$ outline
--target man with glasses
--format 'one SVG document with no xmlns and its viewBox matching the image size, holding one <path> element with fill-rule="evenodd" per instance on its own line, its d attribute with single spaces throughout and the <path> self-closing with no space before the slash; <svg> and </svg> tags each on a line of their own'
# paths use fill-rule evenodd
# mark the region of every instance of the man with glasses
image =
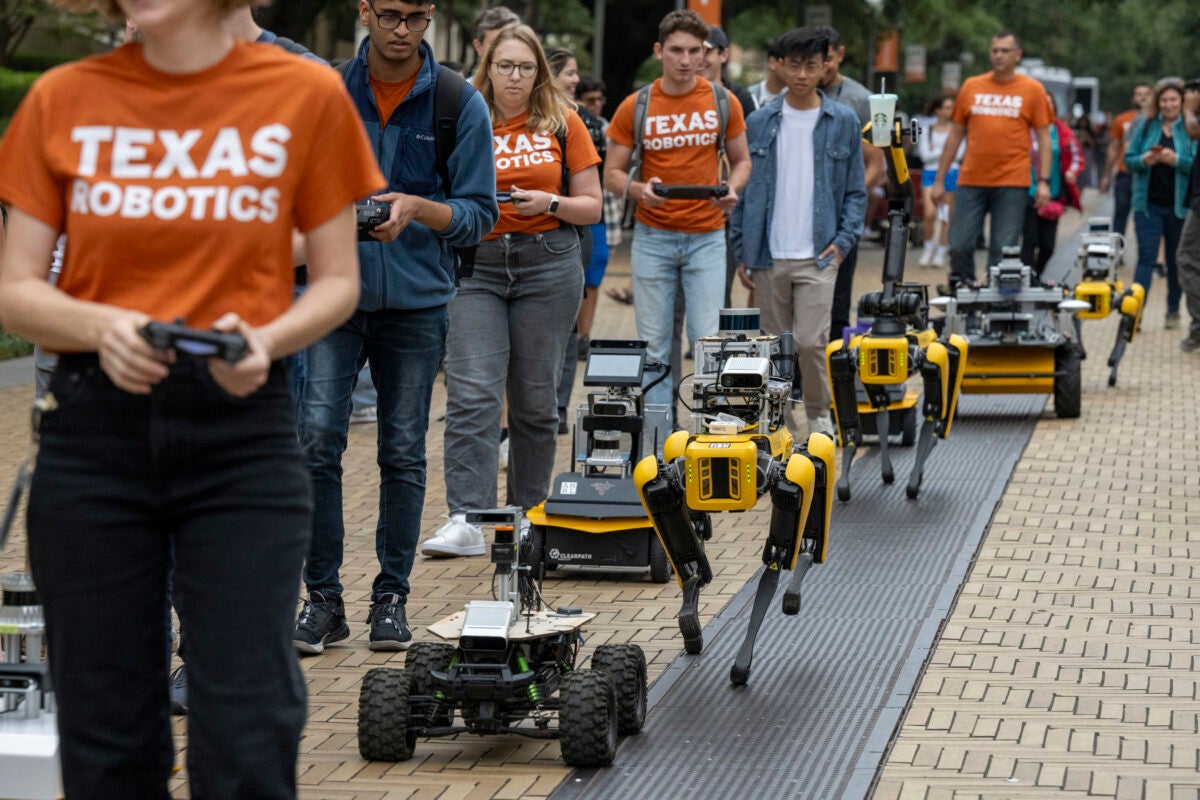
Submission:
<svg viewBox="0 0 1200 800">
<path fill-rule="evenodd" d="M 828 322 L 840 262 L 851 252 L 861 234 L 867 198 L 859 123 L 854 111 L 818 90 L 831 42 L 820 28 L 804 27 L 782 33 L 776 44 L 786 91 L 747 118 L 747 136 L 754 167 L 730 222 L 732 250 L 743 285 L 754 291 L 765 332 L 777 334 L 791 329 L 803 384 L 808 430 L 834 436 L 825 354 L 829 336 Z"/>
<path fill-rule="evenodd" d="M 1036 134 L 1038 157 L 1035 208 L 1041 208 L 1050 198 L 1049 179 L 1053 155 L 1049 132 L 1055 116 L 1045 89 L 1036 79 L 1015 73 L 1022 54 L 1017 36 L 1004 31 L 992 37 L 990 51 L 992 71 L 966 79 L 958 94 L 952 116 L 953 124 L 946 140 L 931 194 L 935 206 L 945 193 L 944 180 L 965 135 L 968 142 L 959 175 L 949 234 L 951 265 L 950 283 L 975 283 L 974 248 L 983 228 L 985 214 L 991 214 L 988 266 L 998 263 L 1004 247 L 1019 245 L 1024 223 L 1031 170 L 1031 130 Z"/>
<path fill-rule="evenodd" d="M 375 551 L 381 568 L 372 586 L 369 647 L 373 650 L 404 650 L 412 642 L 405 612 L 409 576 L 418 544 L 426 481 L 425 443 L 433 384 L 444 353 L 448 322 L 447 304 L 455 293 L 454 248 L 474 247 L 498 220 L 490 115 L 482 97 L 458 76 L 442 70 L 422 36 L 433 16 L 433 6 L 423 0 L 359 0 L 359 16 L 368 33 L 355 58 L 344 66 L 345 82 L 389 183 L 387 192 L 369 199 L 390 205 L 390 217 L 360 241 L 361 299 L 352 319 L 308 350 L 308 381 L 301 414 L 301 432 L 312 477 L 314 501 L 313 534 L 304 576 L 308 594 L 292 637 L 298 651 L 313 654 L 349 636 L 340 581 L 344 535 L 341 458 L 346 446 L 352 394 L 358 370 L 369 363 L 378 392 L 378 452 L 380 495 Z M 451 79 L 457 92 L 457 122 L 453 129 L 454 150 L 441 173 L 437 156 L 439 136 L 437 96 Z"/>
</svg>

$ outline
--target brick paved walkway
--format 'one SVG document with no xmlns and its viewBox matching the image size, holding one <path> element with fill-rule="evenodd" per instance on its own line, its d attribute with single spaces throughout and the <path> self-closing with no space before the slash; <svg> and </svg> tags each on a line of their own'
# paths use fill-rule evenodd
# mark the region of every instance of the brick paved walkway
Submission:
<svg viewBox="0 0 1200 800">
<path fill-rule="evenodd" d="M 1116 388 L 1106 388 L 1104 361 L 1114 333 L 1114 320 L 1090 324 L 1084 334 L 1092 355 L 1084 365 L 1084 414 L 1080 420 L 1060 421 L 1047 411 L 1008 489 L 879 779 L 877 798 L 1052 797 L 1068 792 L 1105 797 L 1196 798 L 1200 790 L 1200 695 L 1194 670 L 1200 661 L 1196 568 L 1200 538 L 1200 357 L 1178 351 L 1179 331 L 1162 331 L 1165 285 L 1157 280 L 1139 340 L 1132 345 Z M 301 747 L 301 795 L 312 800 L 363 800 L 546 797 L 569 773 L 559 760 L 558 743 L 505 737 L 420 740 L 413 760 L 400 764 L 370 764 L 358 759 L 355 731 L 358 683 L 366 669 L 403 663 L 403 654 L 376 654 L 367 650 L 365 619 L 374 564 L 374 521 L 377 501 L 374 426 L 355 426 L 345 461 L 346 564 L 343 573 L 353 639 L 303 663 L 309 683 L 309 721 Z M 674 620 L 679 588 L 630 577 L 602 580 L 551 573 L 544 591 L 551 602 L 577 604 L 597 612 L 585 650 L 608 641 L 636 642 L 646 649 L 652 681 L 682 650 Z M 486 594 L 492 571 L 486 558 L 435 561 L 417 558 L 408 613 L 418 639 L 424 626 Z M 758 509 L 747 514 L 718 516 L 711 551 L 718 576 L 701 597 L 704 622 L 711 618 L 757 568 L 767 511 Z M 28 387 L 0 390 L 0 481 L 7 485 L 25 449 Z M 429 429 L 429 494 L 423 519 L 424 537 L 439 528 L 444 512 L 440 421 Z M 601 297 L 595 336 L 630 336 L 633 331 L 631 309 Z M 881 250 L 865 248 L 855 287 L 861 292 L 878 287 Z M 24 559 L 22 533 L 0 557 L 0 571 L 16 570 Z M 940 272 L 910 266 L 909 278 L 936 283 Z M 605 287 L 627 282 L 627 269 L 615 264 Z M 181 752 L 187 722 L 175 723 Z M 434 417 L 440 417 L 445 395 L 438 389 Z M 174 782 L 175 796 L 186 797 L 182 776 Z M 564 469 L 568 459 L 564 436 L 558 459 Z"/>
</svg>

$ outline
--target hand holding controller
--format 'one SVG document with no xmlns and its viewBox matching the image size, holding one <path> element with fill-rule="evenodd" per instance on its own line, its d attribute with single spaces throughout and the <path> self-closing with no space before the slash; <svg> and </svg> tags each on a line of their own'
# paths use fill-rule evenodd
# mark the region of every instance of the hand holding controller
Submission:
<svg viewBox="0 0 1200 800">
<path fill-rule="evenodd" d="M 356 209 L 358 236 L 358 241 L 370 241 L 374 238 L 369 235 L 376 227 L 388 221 L 391 211 L 391 206 L 386 203 L 376 203 L 368 202 L 356 205 Z"/>
<path fill-rule="evenodd" d="M 152 321 L 140 329 L 139 334 L 156 350 L 165 350 L 172 349 L 195 356 L 219 358 L 230 364 L 238 362 L 248 352 L 248 342 L 240 333 L 223 333 L 216 331 L 195 329 L 179 323 L 167 323 Z"/>
</svg>

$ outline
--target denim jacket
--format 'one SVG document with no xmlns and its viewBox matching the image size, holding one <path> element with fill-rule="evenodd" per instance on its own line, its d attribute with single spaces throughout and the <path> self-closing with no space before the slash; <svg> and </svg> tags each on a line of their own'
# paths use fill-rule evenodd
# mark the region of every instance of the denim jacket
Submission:
<svg viewBox="0 0 1200 800">
<path fill-rule="evenodd" d="M 446 304 L 455 294 L 452 247 L 474 246 L 490 231 L 498 220 L 492 128 L 489 111 L 482 96 L 468 85 L 463 92 L 455 149 L 448 162 L 449 188 L 443 187 L 436 170 L 434 102 L 435 74 L 439 67 L 427 42 L 419 45 L 424 60 L 412 89 L 388 121 L 380 121 L 365 59 L 370 40 L 365 40 L 345 75 L 345 85 L 357 108 L 390 191 L 420 196 L 452 207 L 452 223 L 443 231 L 435 231 L 415 221 L 409 224 L 394 242 L 364 241 L 358 245 L 362 290 L 358 310 L 365 311 L 430 308 Z"/>
<path fill-rule="evenodd" d="M 867 200 L 859 120 L 853 110 L 821 94 L 821 112 L 813 136 L 815 158 L 813 228 L 815 252 L 819 254 L 834 243 L 845 257 L 862 235 Z M 752 166 L 751 175 L 731 216 L 730 225 L 731 243 L 734 261 L 751 269 L 767 269 L 773 266 L 769 240 L 776 186 L 777 142 L 785 94 L 747 117 L 747 137 Z M 832 257 L 817 261 L 822 269 L 831 263 Z"/>
<path fill-rule="evenodd" d="M 1158 116 L 1152 119 L 1142 119 L 1135 122 L 1125 154 L 1125 163 L 1133 177 L 1132 182 L 1131 208 L 1136 212 L 1145 212 L 1147 208 L 1151 167 L 1142 160 L 1146 153 L 1162 139 L 1162 117 Z M 1180 219 L 1187 217 L 1187 189 L 1189 176 L 1198 146 L 1188 136 L 1182 114 L 1172 126 L 1172 137 L 1177 158 L 1175 169 L 1175 214 Z"/>
</svg>

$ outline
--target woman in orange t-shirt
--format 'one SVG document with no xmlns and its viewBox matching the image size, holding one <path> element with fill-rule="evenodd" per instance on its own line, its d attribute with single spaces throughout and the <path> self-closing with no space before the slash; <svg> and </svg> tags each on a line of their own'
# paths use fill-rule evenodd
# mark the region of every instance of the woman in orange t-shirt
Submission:
<svg viewBox="0 0 1200 800">
<path fill-rule="evenodd" d="M 501 219 L 477 250 L 473 277 L 463 279 L 458 294 L 451 302 L 446 362 L 448 396 L 445 443 L 445 477 L 451 522 L 423 546 L 424 553 L 439 555 L 482 553 L 482 533 L 460 517 L 466 510 L 491 507 L 497 500 L 497 463 L 502 393 L 507 383 L 509 442 L 507 502 L 527 509 L 545 500 L 553 468 L 558 422 L 556 392 L 564 350 L 583 295 L 583 269 L 576 227 L 601 219 L 601 188 L 596 164 L 600 162 L 588 132 L 570 100 L 557 88 L 537 36 L 527 26 L 510 26 L 502 30 L 482 60 L 479 87 L 491 110 Z"/>
<path fill-rule="evenodd" d="M 295 591 L 311 528 L 311 496 L 281 358 L 311 343 L 349 317 L 359 297 L 353 202 L 385 185 L 338 74 L 271 46 L 237 41 L 222 28 L 227 13 L 249 0 L 56 0 L 61 7 L 128 17 L 144 41 L 49 71 L 35 84 L 15 115 L 0 147 L 0 198 L 9 210 L 9 233 L 0 280 L 0 314 L 4 327 L 61 354 L 42 409 L 41 436 L 28 513 L 30 559 L 46 614 L 48 650 L 57 706 L 64 794 L 72 798 L 165 798 L 174 755 L 168 712 L 167 575 L 173 551 L 175 604 L 188 635 L 189 715 L 188 766 L 192 797 L 294 798 L 298 740 L 305 720 L 304 688 L 291 642 Z M 196 339 L 152 345 L 143 332 L 152 320 L 241 336 L 246 352 L 209 358 Z M 293 303 L 293 227 L 304 235 L 309 277 L 308 291 Z M 69 240 L 58 286 L 46 282 L 51 250 L 62 232 Z"/>
</svg>

